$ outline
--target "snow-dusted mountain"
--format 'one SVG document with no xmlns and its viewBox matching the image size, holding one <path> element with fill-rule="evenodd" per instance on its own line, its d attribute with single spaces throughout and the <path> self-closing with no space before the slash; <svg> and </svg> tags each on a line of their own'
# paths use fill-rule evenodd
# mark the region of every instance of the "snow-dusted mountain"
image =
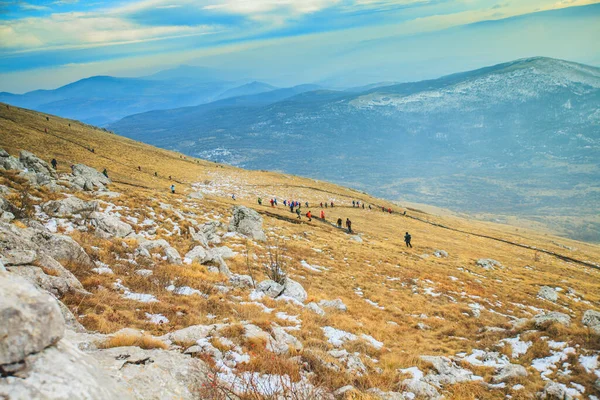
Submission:
<svg viewBox="0 0 600 400">
<path fill-rule="evenodd" d="M 185 109 L 160 111 L 130 116 L 111 126 L 118 133 L 164 147 L 257 169 L 274 169 L 331 180 L 386 196 L 478 213 L 538 215 L 598 214 L 600 199 L 600 69 L 566 61 L 544 58 L 529 58 L 432 80 L 372 88 L 363 92 L 310 91 L 280 100 L 219 105 L 214 103 Z M 583 225 L 576 229 L 580 238 L 597 237 L 598 225 Z"/>
</svg>

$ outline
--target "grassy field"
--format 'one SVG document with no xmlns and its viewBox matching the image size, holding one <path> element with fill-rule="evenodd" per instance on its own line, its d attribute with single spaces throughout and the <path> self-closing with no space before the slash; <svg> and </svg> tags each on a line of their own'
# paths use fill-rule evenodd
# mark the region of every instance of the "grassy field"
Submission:
<svg viewBox="0 0 600 400">
<path fill-rule="evenodd" d="M 401 368 L 416 366 L 427 369 L 419 355 L 452 355 L 477 349 L 495 349 L 510 356 L 510 346 L 495 347 L 502 338 L 519 336 L 537 342 L 544 336 L 592 351 L 600 351 L 600 339 L 578 323 L 584 310 L 600 308 L 600 270 L 565 261 L 548 254 L 477 236 L 483 235 L 553 251 L 582 261 L 600 262 L 600 246 L 557 237 L 547 233 L 422 211 L 417 204 L 406 208 L 340 186 L 301 177 L 261 171 L 249 171 L 192 158 L 139 143 L 84 124 L 0 104 L 0 146 L 15 156 L 23 148 L 47 160 L 57 158 L 60 172 L 67 172 L 71 164 L 84 163 L 100 170 L 106 169 L 114 182 L 109 189 L 123 194 L 111 202 L 142 222 L 153 210 L 164 215 L 163 220 L 178 221 L 177 212 L 193 216 L 199 223 L 216 219 L 228 224 L 233 204 L 242 204 L 261 212 L 269 241 L 284 251 L 288 274 L 303 285 L 312 301 L 340 298 L 348 307 L 348 312 L 329 312 L 323 317 L 289 303 L 269 299 L 261 300 L 265 306 L 296 317 L 303 322 L 294 334 L 304 345 L 301 355 L 308 364 L 330 359 L 331 344 L 325 339 L 321 327 L 330 326 L 357 334 L 367 333 L 385 344 L 378 351 L 359 341 L 348 343 L 344 348 L 364 354 L 368 373 L 361 376 L 314 366 L 321 384 L 333 390 L 350 383 L 361 391 L 375 386 L 387 391 L 400 390 Z M 68 295 L 63 299 L 86 328 L 108 334 L 125 327 L 139 328 L 156 335 L 193 325 L 227 321 L 231 326 L 226 335 L 252 355 L 248 370 L 270 373 L 285 371 L 293 377 L 299 367 L 286 356 L 276 356 L 242 338 L 235 326 L 247 320 L 269 331 L 273 322 L 285 327 L 294 323 L 263 311 L 260 305 L 234 299 L 248 297 L 248 290 L 236 289 L 224 294 L 213 288 L 226 280 L 222 275 L 211 273 L 202 265 L 177 266 L 161 262 L 154 269 L 153 281 L 134 274 L 136 266 L 121 262 L 127 251 L 120 240 L 104 240 L 85 232 L 72 235 L 97 260 L 110 265 L 116 275 L 98 275 L 77 265 L 68 265 L 92 296 Z M 529 365 L 532 359 L 550 355 L 549 346 L 535 345 L 513 362 L 527 366 L 531 376 L 510 383 L 525 385 L 523 390 L 511 392 L 511 386 L 492 391 L 477 383 L 463 383 L 447 388 L 446 397 L 460 399 L 483 398 L 528 398 L 546 383 Z M 257 282 L 263 279 L 268 246 L 232 237 L 224 243 L 239 254 L 227 262 L 233 273 L 247 274 L 249 269 Z M 309 202 L 314 217 L 319 214 L 321 202 L 334 202 L 336 207 L 324 209 L 327 221 L 350 218 L 362 242 L 353 241 L 352 236 L 319 219 L 297 221 L 286 207 L 267 204 L 271 197 Z M 531 318 L 539 310 L 561 311 L 573 316 L 572 327 L 552 326 L 534 331 L 530 323 L 515 329 L 509 322 L 514 318 Z M 156 236 L 165 239 L 183 255 L 195 245 L 186 230 L 191 224 L 179 221 L 180 235 L 171 235 L 172 226 L 165 221 Z M 141 303 L 126 299 L 110 288 L 117 278 L 133 291 L 154 294 L 159 302 Z M 172 281 L 201 290 L 209 296 L 179 296 L 164 289 Z M 593 394 L 593 375 L 575 366 L 568 380 L 582 384 Z M 558 302 L 551 303 L 536 296 L 542 284 L 562 288 Z M 475 264 L 480 257 L 496 259 L 504 266 L 488 272 Z M 145 313 L 166 315 L 170 323 L 159 325 L 148 322 Z M 407 230 L 413 236 L 413 248 L 407 248 L 402 239 Z M 205 198 L 193 201 L 186 194 L 202 189 Z M 373 206 L 373 210 L 352 207 L 352 199 Z M 492 371 L 483 367 L 474 370 L 489 381 Z M 481 317 L 473 317 L 473 303 L 481 305 Z M 301 261 L 321 267 L 319 272 L 303 267 Z M 433 257 L 435 250 L 447 250 L 448 257 Z M 17 186 L 5 173 L 0 183 Z M 57 195 L 42 191 L 37 194 L 45 200 Z M 381 205 L 406 214 L 381 212 Z M 430 223 L 442 225 L 466 232 L 462 234 Z M 169 186 L 175 182 L 177 193 L 171 196 Z M 560 381 L 567 380 L 555 374 L 549 376 Z M 257 204 L 258 196 L 264 199 L 262 207 Z M 566 295 L 568 287 L 578 295 Z M 506 331 L 485 330 L 496 326 Z M 145 227 L 133 224 L 138 233 Z M 161 203 L 171 205 L 170 209 L 161 208 Z"/>
</svg>

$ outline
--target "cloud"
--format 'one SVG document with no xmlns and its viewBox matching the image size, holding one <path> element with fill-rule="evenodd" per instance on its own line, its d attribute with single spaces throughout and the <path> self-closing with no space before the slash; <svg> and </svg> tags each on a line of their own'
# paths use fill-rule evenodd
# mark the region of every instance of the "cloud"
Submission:
<svg viewBox="0 0 600 400">
<path fill-rule="evenodd" d="M 50 7 L 32 4 L 23 2 L 19 2 L 18 4 L 21 9 L 27 11 L 46 11 L 51 10 Z"/>
</svg>

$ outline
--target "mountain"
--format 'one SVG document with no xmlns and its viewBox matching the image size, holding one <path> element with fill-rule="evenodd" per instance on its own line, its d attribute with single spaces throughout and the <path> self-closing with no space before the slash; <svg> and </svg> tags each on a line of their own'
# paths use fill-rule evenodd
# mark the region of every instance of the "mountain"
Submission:
<svg viewBox="0 0 600 400">
<path fill-rule="evenodd" d="M 526 216 L 533 222 L 546 224 L 556 231 L 581 239 L 600 241 L 600 225 L 588 216 L 598 215 L 600 177 L 600 69 L 566 61 L 539 57 L 520 60 L 425 81 L 378 87 L 357 93 L 319 90 L 307 92 L 272 103 L 221 107 L 217 104 L 198 112 L 163 111 L 131 116 L 111 125 L 116 132 L 146 142 L 192 155 L 255 169 L 275 169 L 337 182 L 389 198 L 430 204 L 459 211 L 482 215 L 495 214 L 498 220 Z"/>
<path fill-rule="evenodd" d="M 180 66 L 173 69 L 167 70 L 142 78 L 123 78 L 108 76 L 96 76 L 79 80 L 53 90 L 38 90 L 19 95 L 4 92 L 0 94 L 0 101 L 15 105 L 53 114 L 68 118 L 81 120 L 87 123 L 102 126 L 126 116 L 156 109 L 169 109 L 196 105 L 236 96 L 254 94 L 277 89 L 265 83 L 257 82 L 248 83 L 244 81 L 222 79 L 229 74 L 208 68 L 189 66 Z"/>
</svg>

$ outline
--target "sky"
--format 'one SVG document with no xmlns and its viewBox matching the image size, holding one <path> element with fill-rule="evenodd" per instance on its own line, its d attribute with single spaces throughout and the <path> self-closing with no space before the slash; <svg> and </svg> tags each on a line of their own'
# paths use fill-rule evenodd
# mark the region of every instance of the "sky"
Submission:
<svg viewBox="0 0 600 400">
<path fill-rule="evenodd" d="M 19 93 L 41 88 L 50 89 L 93 75 L 142 76 L 181 65 L 206 66 L 228 72 L 229 76 L 258 79 L 281 86 L 312 82 L 340 88 L 383 81 L 409 81 L 430 78 L 526 57 L 547 56 L 600 66 L 600 0 L 242 0 L 139 0 L 135 1 L 69 0 L 12 1 L 0 0 L 0 91 Z"/>
</svg>

